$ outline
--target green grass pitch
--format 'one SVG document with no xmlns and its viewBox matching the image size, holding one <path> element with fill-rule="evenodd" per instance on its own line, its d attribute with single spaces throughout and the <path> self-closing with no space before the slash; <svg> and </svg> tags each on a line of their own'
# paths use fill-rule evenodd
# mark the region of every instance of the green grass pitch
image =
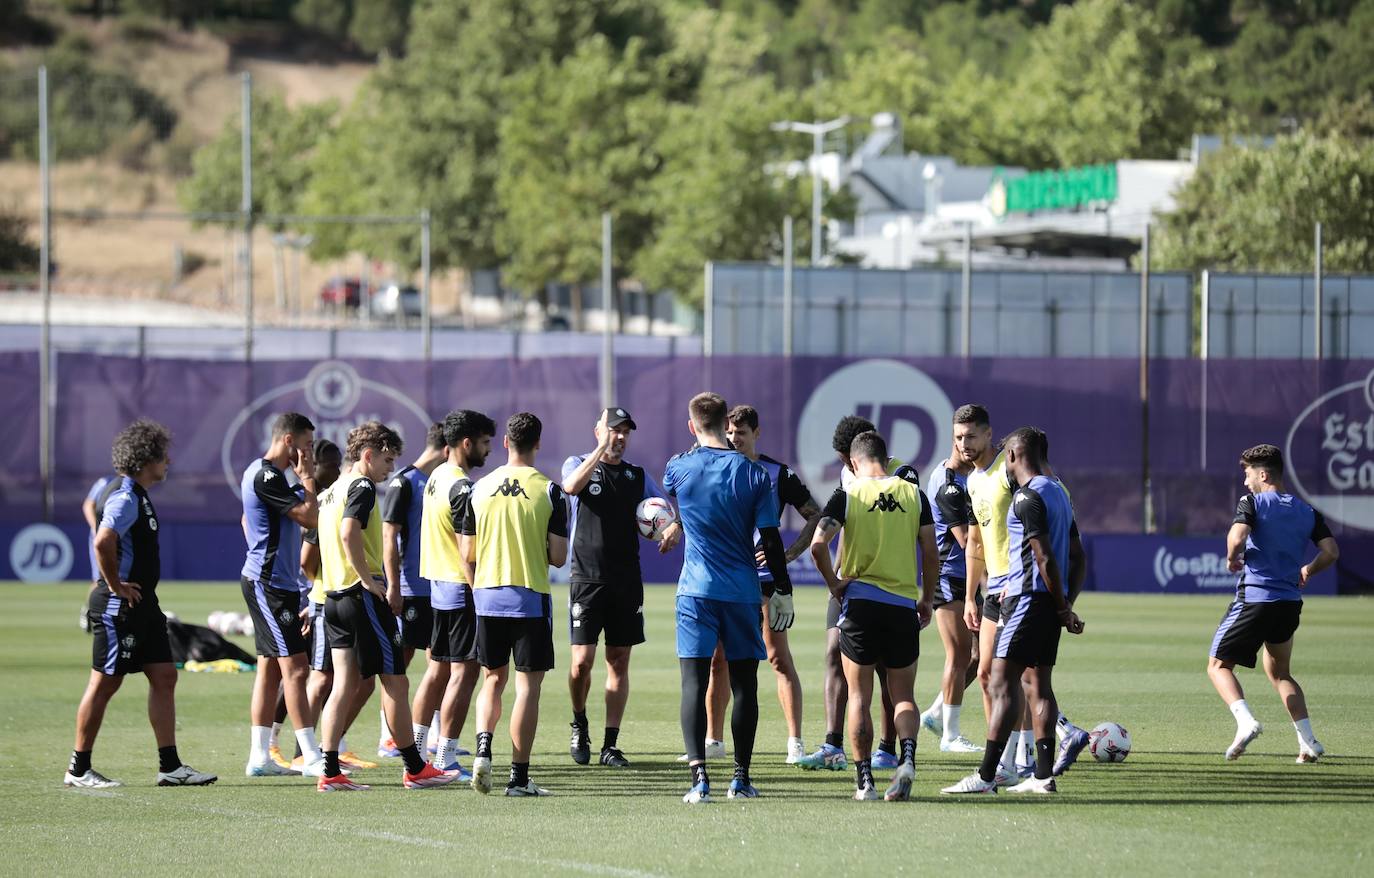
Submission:
<svg viewBox="0 0 1374 878">
<path fill-rule="evenodd" d="M 684 806 L 687 772 L 673 760 L 681 749 L 671 589 L 653 586 L 647 596 L 648 643 L 634 652 L 631 702 L 620 743 L 635 766 L 628 771 L 574 766 L 567 756 L 566 632 L 557 624 L 561 666 L 547 677 L 533 776 L 556 795 L 544 801 L 481 797 L 466 787 L 412 792 L 401 790 L 398 762 L 360 774 L 372 792 L 320 797 L 310 781 L 244 778 L 250 675 L 182 674 L 179 686 L 179 748 L 191 765 L 220 773 L 219 784 L 198 790 L 153 787 L 156 755 L 144 712 L 145 683 L 132 677 L 111 705 L 94 757 L 98 769 L 127 783 L 121 790 L 89 794 L 62 789 L 76 705 L 89 668 L 90 643 L 75 625 L 83 587 L 4 585 L 0 632 L 0 874 L 577 874 L 633 876 L 717 873 L 752 874 L 1008 873 L 1064 875 L 1374 874 L 1374 683 L 1374 600 L 1350 598 L 1308 600 L 1294 663 L 1329 755 L 1317 765 L 1295 765 L 1296 738 L 1277 698 L 1259 671 L 1242 673 L 1247 695 L 1267 731 L 1242 761 L 1226 764 L 1221 755 L 1235 727 L 1204 675 L 1205 654 L 1225 598 L 1087 595 L 1078 604 L 1088 631 L 1064 641 L 1056 677 L 1063 708 L 1081 726 L 1114 719 L 1132 731 L 1135 750 L 1122 765 L 1098 765 L 1088 755 L 1061 780 L 1059 796 L 1028 801 L 1004 794 L 975 801 L 943 799 L 937 790 L 975 768 L 977 756 L 941 754 L 928 733 L 919 738 L 916 800 L 909 804 L 851 802 L 853 773 L 803 772 L 782 764 L 785 730 L 766 666 L 761 675 L 761 725 L 753 775 L 764 797 L 744 804 L 723 800 L 728 763 L 712 763 L 722 800 L 706 808 Z M 806 693 L 804 737 L 809 748 L 821 740 L 822 591 L 804 589 L 792 638 Z M 242 610 L 238 586 L 168 583 L 159 588 L 164 608 L 199 623 L 214 609 Z M 937 635 L 923 633 L 917 700 L 931 697 L 943 658 Z M 367 708 L 350 738 L 360 752 L 377 737 L 377 709 Z M 984 737 L 977 687 L 970 692 L 963 727 L 974 741 Z M 599 670 L 589 714 L 597 747 L 601 717 Z M 498 777 L 510 756 L 504 726 L 495 736 Z M 471 720 L 462 739 L 471 746 Z"/>
</svg>

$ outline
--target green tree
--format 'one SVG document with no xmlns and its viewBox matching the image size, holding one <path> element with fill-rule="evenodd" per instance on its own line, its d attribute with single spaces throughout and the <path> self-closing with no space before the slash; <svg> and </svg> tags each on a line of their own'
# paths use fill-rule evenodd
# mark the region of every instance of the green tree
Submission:
<svg viewBox="0 0 1374 878">
<path fill-rule="evenodd" d="M 349 38 L 358 48 L 371 55 L 377 55 L 385 51 L 395 54 L 403 49 L 409 29 L 412 0 L 353 0 L 353 11 L 348 27 Z"/>
<path fill-rule="evenodd" d="M 312 156 L 322 131 L 326 130 L 337 111 L 337 105 L 332 101 L 289 109 L 280 97 L 255 93 L 253 100 L 252 136 L 253 189 L 252 208 L 255 213 L 285 214 L 299 212 L 301 198 L 311 179 Z M 197 152 L 194 158 L 192 175 L 180 185 L 178 195 L 184 209 L 197 212 L 232 212 L 240 210 L 242 195 L 241 154 L 241 119 L 235 118 L 228 121 L 218 137 Z M 272 228 L 282 228 L 282 223 L 274 223 Z"/>
<path fill-rule="evenodd" d="M 349 25 L 353 15 L 355 0 L 297 0 L 292 10 L 292 17 L 301 25 L 318 33 L 337 39 L 347 38 L 349 34 Z"/>
<path fill-rule="evenodd" d="M 1176 210 L 1160 217 L 1161 225 L 1154 246 L 1158 266 L 1169 269 L 1304 272 L 1312 265 L 1313 224 L 1323 222 L 1326 269 L 1333 272 L 1374 272 L 1374 142 L 1304 132 L 1280 138 L 1271 148 L 1230 146 L 1204 157 L 1192 179 L 1178 192 Z"/>
</svg>

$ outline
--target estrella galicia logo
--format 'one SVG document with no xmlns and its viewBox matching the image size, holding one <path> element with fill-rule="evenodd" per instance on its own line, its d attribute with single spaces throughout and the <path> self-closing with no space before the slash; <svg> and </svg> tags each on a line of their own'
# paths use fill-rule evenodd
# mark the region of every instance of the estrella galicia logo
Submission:
<svg viewBox="0 0 1374 878">
<path fill-rule="evenodd" d="M 798 465 L 807 482 L 812 485 L 833 484 L 840 478 L 840 465 L 830 444 L 835 426 L 842 417 L 855 414 L 871 420 L 886 440 L 890 454 L 922 472 L 930 472 L 948 450 L 948 436 L 954 408 L 944 390 L 923 371 L 895 360 L 875 359 L 853 363 L 834 372 L 814 390 L 802 410 L 798 425 Z"/>
<path fill-rule="evenodd" d="M 66 580 L 71 571 L 74 559 L 72 544 L 66 534 L 52 524 L 39 523 L 29 525 L 18 532 L 11 543 L 9 555 L 11 569 L 19 580 L 26 582 L 56 582 Z"/>
<path fill-rule="evenodd" d="M 364 421 L 378 420 L 393 428 L 405 439 L 424 436 L 431 419 L 421 406 L 406 394 L 384 382 L 365 378 L 349 363 L 331 360 L 316 364 L 303 378 L 284 382 L 259 395 L 233 417 L 226 430 L 221 448 L 221 465 L 226 480 L 237 496 L 240 489 L 240 474 L 244 465 L 270 445 L 272 423 L 279 412 L 295 410 L 307 415 L 316 426 L 316 437 L 329 439 L 344 448 L 348 431 Z"/>
<path fill-rule="evenodd" d="M 1374 371 L 1360 380 L 1339 386 L 1318 397 L 1297 416 L 1288 433 L 1284 453 L 1293 489 L 1325 516 L 1346 526 L 1368 531 L 1374 530 Z"/>
<path fill-rule="evenodd" d="M 1153 568 L 1156 581 L 1161 589 L 1177 588 L 1174 580 L 1185 577 L 1190 578 L 1196 590 L 1220 589 L 1227 590 L 1235 588 L 1238 577 L 1228 570 L 1225 555 L 1213 552 L 1204 552 L 1186 556 L 1173 554 L 1167 546 L 1160 546 L 1154 557 Z"/>
<path fill-rule="evenodd" d="M 525 491 L 517 479 L 505 478 L 501 485 L 496 488 L 495 492 L 507 497 L 523 497 L 529 500 L 529 496 Z"/>
<path fill-rule="evenodd" d="M 880 493 L 877 499 L 869 508 L 868 512 L 881 512 L 906 511 L 894 495 L 886 493 Z"/>
</svg>

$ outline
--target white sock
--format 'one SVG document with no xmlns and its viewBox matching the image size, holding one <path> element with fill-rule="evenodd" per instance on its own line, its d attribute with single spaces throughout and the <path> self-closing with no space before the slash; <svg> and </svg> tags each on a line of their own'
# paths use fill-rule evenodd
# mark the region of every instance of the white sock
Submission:
<svg viewBox="0 0 1374 878">
<path fill-rule="evenodd" d="M 788 751 L 790 752 L 794 749 L 801 751 L 804 751 L 804 745 L 802 739 L 799 737 L 789 737 L 787 743 Z"/>
<path fill-rule="evenodd" d="M 1034 751 L 1033 730 L 1021 730 L 1018 735 L 1018 744 L 1016 756 L 1016 766 L 1020 768 L 1034 765 Z"/>
<path fill-rule="evenodd" d="M 295 730 L 296 741 L 301 750 L 305 764 L 310 764 L 324 758 L 316 739 L 315 729 L 311 727 Z"/>
<path fill-rule="evenodd" d="M 921 721 L 924 722 L 929 717 L 940 717 L 942 714 L 942 708 L 944 704 L 942 691 L 936 695 L 927 709 L 921 713 Z"/>
<path fill-rule="evenodd" d="M 379 710 L 380 723 L 379 742 L 379 747 L 389 739 L 393 737 L 387 723 L 384 710 Z"/>
<path fill-rule="evenodd" d="M 1056 737 L 1061 740 L 1068 735 L 1081 730 L 1071 722 L 1063 712 L 1060 712 L 1055 727 Z"/>
<path fill-rule="evenodd" d="M 440 712 L 437 708 L 433 713 L 431 720 L 430 727 L 437 730 L 440 726 Z"/>
<path fill-rule="evenodd" d="M 1257 722 L 1244 699 L 1238 699 L 1230 704 L 1229 708 L 1236 720 L 1237 724 L 1238 730 L 1245 728 Z"/>
<path fill-rule="evenodd" d="M 438 745 L 434 762 L 435 766 L 441 769 L 445 769 L 457 761 L 458 743 L 456 739 L 439 736 Z"/>
<path fill-rule="evenodd" d="M 1293 722 L 1293 724 L 1301 742 L 1309 746 L 1309 747 L 1315 743 L 1315 738 L 1311 726 L 1310 717 Z"/>
<path fill-rule="evenodd" d="M 1001 758 L 1001 765 L 1009 771 L 1015 771 L 1016 767 L 1017 754 L 1019 749 L 1020 739 L 1020 733 L 1017 729 L 1011 732 Z"/>
<path fill-rule="evenodd" d="M 282 727 L 282 723 L 274 722 L 271 727 L 271 733 L 269 741 L 269 747 L 278 747 L 279 735 Z"/>
<path fill-rule="evenodd" d="M 250 762 L 260 765 L 266 763 L 269 759 L 268 751 L 272 728 L 264 726 L 251 726 L 250 753 Z"/>
<path fill-rule="evenodd" d="M 943 724 L 942 742 L 950 742 L 960 736 L 960 716 L 962 705 L 956 705 L 942 704 L 941 709 Z"/>
<path fill-rule="evenodd" d="M 413 726 L 414 740 L 417 748 L 423 756 L 426 750 L 427 739 L 430 726 L 416 723 Z"/>
</svg>

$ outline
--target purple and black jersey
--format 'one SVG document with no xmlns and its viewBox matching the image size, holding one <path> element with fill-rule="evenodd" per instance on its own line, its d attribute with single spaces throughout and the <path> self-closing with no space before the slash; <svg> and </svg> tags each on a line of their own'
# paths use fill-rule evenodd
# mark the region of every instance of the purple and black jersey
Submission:
<svg viewBox="0 0 1374 878">
<path fill-rule="evenodd" d="M 640 502 L 649 497 L 666 497 L 661 487 L 643 468 L 623 461 L 617 465 L 599 461 L 581 492 L 570 496 L 570 532 L 571 578 L 573 582 L 617 586 L 638 587 L 642 582 L 639 554 L 640 537 L 635 513 Z M 585 461 L 586 454 L 568 457 L 562 467 L 562 478 L 565 482 Z"/>
<path fill-rule="evenodd" d="M 289 511 L 304 501 L 305 488 L 266 459 L 258 459 L 247 467 L 241 481 L 241 493 L 247 550 L 242 576 L 250 582 L 259 582 L 274 589 L 296 592 L 302 591 L 299 573 L 300 560 L 301 528 L 289 515 Z"/>
<path fill-rule="evenodd" d="M 1047 593 L 1049 589 L 1036 563 L 1030 540 L 1036 537 L 1043 538 L 1049 553 L 1056 561 L 1066 598 L 1068 587 L 1070 534 L 1074 524 L 1073 510 L 1066 492 L 1058 481 L 1039 474 L 1015 492 L 1007 514 L 1008 546 L 1010 568 L 1003 593 L 1004 597 L 1018 594 Z"/>
<path fill-rule="evenodd" d="M 970 497 L 967 488 L 967 476 L 947 466 L 937 467 L 930 484 L 928 496 L 932 509 L 936 541 L 941 564 L 940 575 L 942 579 L 964 579 L 966 575 L 966 562 L 965 551 L 951 529 L 975 523 Z"/>
<path fill-rule="evenodd" d="M 814 503 L 812 496 L 805 485 L 793 470 L 783 463 L 765 455 L 760 455 L 755 463 L 765 470 L 773 487 L 779 518 L 789 504 L 800 513 L 808 504 Z M 772 575 L 766 564 L 757 567 L 760 582 L 772 582 Z M 754 537 L 756 550 L 762 547 L 758 542 L 759 536 L 756 530 Z"/>
<path fill-rule="evenodd" d="M 141 598 L 146 600 L 152 597 L 160 578 L 160 561 L 158 539 L 158 521 L 155 510 L 145 489 L 132 478 L 126 476 L 118 479 L 118 488 L 106 501 L 99 527 L 113 529 L 119 536 L 116 550 L 118 571 L 120 580 L 137 583 L 141 588 Z"/>
<path fill-rule="evenodd" d="M 1301 499 L 1287 493 L 1264 492 L 1257 494 L 1245 494 L 1238 502 L 1234 522 L 1249 526 L 1251 531 L 1247 538 L 1244 557 L 1245 564 L 1238 587 L 1240 598 L 1247 603 L 1263 603 L 1281 601 L 1301 601 L 1300 572 L 1308 542 L 1315 544 L 1332 535 L 1322 515 Z"/>
<path fill-rule="evenodd" d="M 390 479 L 381 505 L 383 522 L 399 527 L 400 575 L 401 594 L 406 597 L 430 597 L 432 584 L 420 575 L 420 531 L 427 475 L 413 466 L 407 466 Z"/>
</svg>

